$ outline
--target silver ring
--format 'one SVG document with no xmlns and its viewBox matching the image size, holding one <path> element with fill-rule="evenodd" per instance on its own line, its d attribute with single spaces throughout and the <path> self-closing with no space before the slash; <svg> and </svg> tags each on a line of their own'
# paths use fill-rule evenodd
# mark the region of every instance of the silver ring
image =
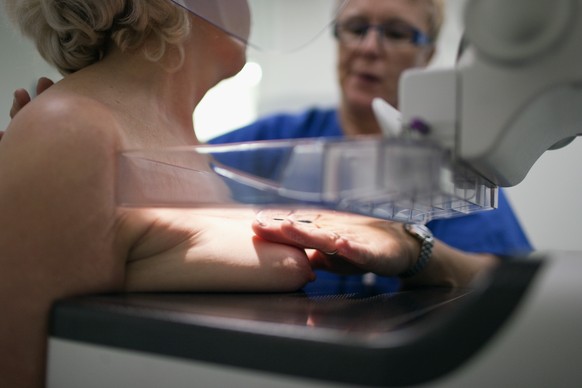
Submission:
<svg viewBox="0 0 582 388">
<path fill-rule="evenodd" d="M 323 251 L 321 251 L 325 254 L 329 256 L 333 256 L 337 254 L 338 252 L 337 248 L 336 250 L 329 252 Z"/>
</svg>

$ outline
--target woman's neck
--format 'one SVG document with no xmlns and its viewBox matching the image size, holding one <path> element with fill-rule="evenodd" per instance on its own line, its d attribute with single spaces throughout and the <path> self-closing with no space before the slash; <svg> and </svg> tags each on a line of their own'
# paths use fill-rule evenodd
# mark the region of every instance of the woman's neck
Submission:
<svg viewBox="0 0 582 388">
<path fill-rule="evenodd" d="M 144 58 L 142 52 L 124 53 L 114 51 L 103 60 L 70 76 L 69 79 L 76 79 L 75 86 L 86 89 L 84 92 L 102 101 L 118 113 L 128 130 L 136 131 L 136 138 L 140 138 L 147 132 L 153 143 L 159 142 L 163 145 L 198 144 L 194 132 L 192 117 L 194 109 L 206 92 L 212 85 L 196 72 L 190 70 L 195 68 L 186 57 L 184 65 L 177 70 L 171 71 L 165 62 L 155 63 Z"/>
</svg>

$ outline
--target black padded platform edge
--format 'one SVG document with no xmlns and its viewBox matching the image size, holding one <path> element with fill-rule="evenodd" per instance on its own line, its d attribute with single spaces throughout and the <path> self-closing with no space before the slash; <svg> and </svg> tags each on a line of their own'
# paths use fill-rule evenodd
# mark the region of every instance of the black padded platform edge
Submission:
<svg viewBox="0 0 582 388">
<path fill-rule="evenodd" d="M 516 309 L 541 266 L 541 261 L 531 259 L 506 263 L 498 268 L 487 286 L 473 292 L 452 310 L 415 324 L 410 322 L 403 327 L 386 333 L 367 336 L 363 333 L 345 333 L 331 329 L 313 330 L 308 327 L 262 321 L 254 325 L 251 320 L 224 319 L 177 311 L 169 302 L 167 308 L 153 308 L 131 302 L 140 295 L 91 297 L 67 300 L 57 303 L 51 317 L 51 337 L 225 365 L 328 381 L 371 386 L 401 386 L 424 383 L 453 371 L 475 354 L 497 331 Z"/>
</svg>

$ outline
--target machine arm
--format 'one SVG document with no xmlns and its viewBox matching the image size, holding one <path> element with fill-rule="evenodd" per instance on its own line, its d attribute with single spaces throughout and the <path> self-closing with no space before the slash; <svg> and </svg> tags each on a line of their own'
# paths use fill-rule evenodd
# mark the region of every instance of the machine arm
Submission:
<svg viewBox="0 0 582 388">
<path fill-rule="evenodd" d="M 455 157 L 465 162 L 490 181 L 499 186 L 512 186 L 521 182 L 537 159 L 547 150 L 562 147 L 582 132 L 582 24 L 577 22 L 582 19 L 582 0 L 562 0 L 558 2 L 551 0 L 466 0 L 464 12 L 467 46 L 454 69 L 411 70 L 405 73 L 400 82 L 400 107 L 404 124 L 420 120 L 430 125 L 431 131 L 429 136 L 443 146 L 452 150 Z"/>
</svg>

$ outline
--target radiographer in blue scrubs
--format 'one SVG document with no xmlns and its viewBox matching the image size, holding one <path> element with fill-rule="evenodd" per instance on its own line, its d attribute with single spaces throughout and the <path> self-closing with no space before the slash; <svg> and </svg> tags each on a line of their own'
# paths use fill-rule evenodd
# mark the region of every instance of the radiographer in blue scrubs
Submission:
<svg viewBox="0 0 582 388">
<path fill-rule="evenodd" d="M 280 113 L 263 118 L 248 126 L 212 139 L 209 144 L 262 140 L 306 138 L 329 138 L 381 133 L 370 104 L 374 97 L 381 97 L 397 108 L 398 102 L 397 92 L 399 76 L 408 68 L 427 66 L 434 53 L 436 40 L 443 20 L 443 2 L 439 0 L 410 1 L 406 0 L 351 0 L 339 15 L 333 30 L 338 45 L 337 74 L 342 96 L 338 108 L 311 108 L 299 114 Z M 310 245 L 317 249 L 312 261 L 321 263 L 319 267 L 342 273 L 358 273 L 370 270 L 377 274 L 392 273 L 393 268 L 385 268 L 381 265 L 390 261 L 385 252 L 394 250 L 394 241 L 383 234 L 401 237 L 401 248 L 420 244 L 392 223 L 382 222 L 358 230 L 348 219 L 342 232 L 336 224 L 326 222 L 324 216 L 318 219 L 325 227 L 312 221 L 306 222 L 281 221 L 286 217 L 274 217 L 255 226 L 255 232 L 263 237 L 299 245 Z M 429 263 L 434 267 L 442 263 L 441 269 L 434 268 L 430 271 L 423 271 L 406 281 L 427 284 L 425 277 L 438 273 L 439 283 L 447 278 L 446 271 L 467 272 L 467 279 L 474 277 L 470 268 L 456 268 L 453 263 L 447 264 L 449 258 L 467 256 L 475 265 L 475 274 L 480 268 L 495 264 L 500 256 L 529 254 L 532 247 L 502 190 L 499 190 L 498 209 L 458 218 L 431 221 L 427 225 L 435 239 Z M 326 278 L 330 275 L 320 272 L 318 278 Z M 451 279 L 451 285 L 459 284 Z M 265 168 L 273 167 L 266 163 Z"/>
</svg>

